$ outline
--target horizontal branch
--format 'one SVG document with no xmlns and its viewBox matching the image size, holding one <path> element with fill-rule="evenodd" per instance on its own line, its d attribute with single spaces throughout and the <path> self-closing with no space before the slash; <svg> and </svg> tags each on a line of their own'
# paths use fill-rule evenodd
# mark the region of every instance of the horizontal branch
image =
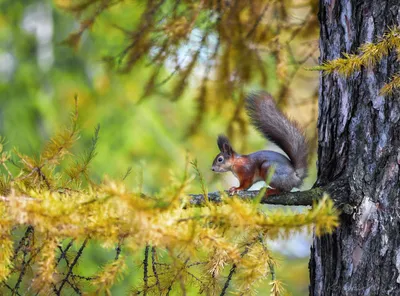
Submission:
<svg viewBox="0 0 400 296">
<path fill-rule="evenodd" d="M 338 180 L 322 187 L 316 187 L 305 191 L 287 192 L 262 198 L 260 202 L 263 204 L 277 205 L 292 206 L 311 206 L 313 202 L 321 199 L 324 193 L 328 194 L 335 204 L 336 207 L 340 209 L 343 213 L 351 215 L 354 211 L 354 207 L 347 202 L 349 194 L 349 187 L 346 180 Z M 214 192 L 208 193 L 208 200 L 212 202 L 218 203 L 222 202 L 222 198 L 229 195 L 229 191 L 225 191 L 221 192 Z M 254 191 L 239 191 L 236 195 L 241 198 L 246 199 L 255 199 L 260 192 L 258 189 Z M 190 203 L 195 206 L 199 206 L 205 203 L 204 194 L 188 194 L 191 198 Z"/>
<path fill-rule="evenodd" d="M 316 188 L 305 191 L 289 192 L 283 193 L 276 195 L 272 195 L 261 199 L 261 203 L 266 204 L 278 205 L 295 206 L 312 206 L 313 201 L 317 200 L 321 198 L 324 192 L 323 188 Z M 222 201 L 223 196 L 229 195 L 228 190 L 223 192 L 214 192 L 208 193 L 208 199 L 209 201 L 218 203 Z M 260 190 L 256 190 L 252 191 L 239 191 L 236 195 L 241 198 L 246 199 L 254 199 L 259 194 Z M 204 203 L 204 194 L 190 194 L 191 200 L 191 205 L 200 205 Z"/>
<path fill-rule="evenodd" d="M 313 202 L 321 198 L 324 192 L 324 190 L 320 188 L 315 188 L 306 191 L 288 192 L 276 195 L 272 195 L 261 199 L 260 203 L 265 204 L 279 205 L 292 206 L 311 206 Z M 218 203 L 222 202 L 223 195 L 228 196 L 229 194 L 228 190 L 223 192 L 214 192 L 208 193 L 208 200 L 211 202 Z M 247 199 L 250 200 L 256 198 L 260 191 L 258 189 L 253 191 L 239 191 L 236 195 L 243 199 Z M 188 194 L 191 198 L 190 202 L 192 206 L 193 205 L 200 205 L 204 204 L 204 194 Z M 25 196 L 20 196 L 16 197 L 11 198 L 19 201 L 30 202 L 41 202 L 41 200 Z M 0 201 L 9 202 L 12 200 L 8 197 L 0 196 Z"/>
<path fill-rule="evenodd" d="M 348 203 L 348 198 L 350 194 L 347 182 L 337 180 L 337 181 L 331 183 L 326 186 L 313 188 L 309 190 L 283 193 L 262 198 L 260 203 L 265 204 L 291 206 L 311 206 L 313 202 L 321 199 L 324 193 L 328 193 L 338 209 L 339 208 L 343 213 L 350 214 L 354 213 L 354 207 Z M 223 197 L 229 195 L 229 191 L 225 191 L 221 192 L 214 192 L 208 193 L 208 200 L 211 202 L 218 203 L 222 202 Z M 5 196 L 0 196 L 0 201 L 6 202 L 10 202 L 12 199 L 25 202 L 41 202 L 41 200 L 27 196 L 22 196 L 10 198 Z M 190 204 L 194 206 L 200 206 L 205 203 L 204 194 L 189 194 L 190 198 Z M 256 198 L 260 192 L 258 189 L 254 191 L 239 191 L 236 195 L 241 198 L 250 200 Z"/>
</svg>

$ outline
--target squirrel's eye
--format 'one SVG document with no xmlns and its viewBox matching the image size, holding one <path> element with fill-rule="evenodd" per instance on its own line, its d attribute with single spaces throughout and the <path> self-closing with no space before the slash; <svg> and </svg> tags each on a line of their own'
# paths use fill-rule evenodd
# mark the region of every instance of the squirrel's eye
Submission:
<svg viewBox="0 0 400 296">
<path fill-rule="evenodd" d="M 216 160 L 219 162 L 223 162 L 223 157 L 220 157 Z"/>
</svg>

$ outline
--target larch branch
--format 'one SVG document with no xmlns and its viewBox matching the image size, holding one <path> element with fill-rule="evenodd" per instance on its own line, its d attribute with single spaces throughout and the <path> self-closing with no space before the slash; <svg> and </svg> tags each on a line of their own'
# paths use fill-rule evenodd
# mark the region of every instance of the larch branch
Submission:
<svg viewBox="0 0 400 296">
<path fill-rule="evenodd" d="M 345 201 L 349 194 L 349 188 L 347 182 L 344 180 L 338 180 L 325 186 L 313 188 L 305 191 L 287 192 L 262 198 L 260 203 L 274 205 L 297 206 L 312 206 L 314 202 L 320 200 L 323 196 L 324 193 L 328 193 L 338 209 L 339 208 L 344 214 L 352 214 L 354 210 L 354 206 L 342 201 Z M 212 192 L 208 193 L 208 201 L 211 202 L 220 203 L 224 197 L 229 197 L 229 191 L 224 191 L 222 192 Z M 251 200 L 257 197 L 260 192 L 258 189 L 253 191 L 240 191 L 236 194 L 239 198 Z M 189 194 L 190 198 L 190 204 L 194 206 L 200 206 L 205 203 L 204 194 Z"/>
<path fill-rule="evenodd" d="M 276 195 L 272 195 L 261 199 L 262 204 L 282 205 L 293 206 L 311 206 L 313 202 L 319 199 L 323 196 L 324 190 L 320 188 L 316 188 L 305 191 L 289 192 Z M 222 202 L 222 198 L 229 195 L 228 190 L 223 192 L 212 192 L 208 193 L 208 200 L 212 202 Z M 243 199 L 248 199 L 250 200 L 256 198 L 260 192 L 258 189 L 253 191 L 241 191 L 236 194 L 239 197 Z M 190 194 L 191 200 L 191 205 L 200 205 L 205 202 L 203 194 Z"/>
<path fill-rule="evenodd" d="M 328 193 L 335 204 L 342 212 L 349 214 L 353 214 L 354 207 L 346 202 L 347 198 L 349 195 L 349 186 L 345 180 L 338 180 L 325 186 L 316 187 L 309 190 L 292 192 L 287 192 L 262 198 L 260 201 L 261 204 L 280 205 L 291 206 L 312 206 L 314 201 L 321 199 L 324 193 Z M 12 200 L 16 200 L 26 202 L 41 202 L 41 200 L 27 196 L 14 196 L 12 197 L 0 196 L 0 202 L 11 202 Z M 221 203 L 224 196 L 229 197 L 229 191 L 224 191 L 220 192 L 208 192 L 208 202 Z M 204 194 L 189 194 L 190 200 L 190 205 L 195 206 L 200 206 L 205 204 Z M 236 194 L 239 198 L 251 200 L 257 197 L 260 192 L 258 189 L 253 191 L 240 191 Z"/>
</svg>

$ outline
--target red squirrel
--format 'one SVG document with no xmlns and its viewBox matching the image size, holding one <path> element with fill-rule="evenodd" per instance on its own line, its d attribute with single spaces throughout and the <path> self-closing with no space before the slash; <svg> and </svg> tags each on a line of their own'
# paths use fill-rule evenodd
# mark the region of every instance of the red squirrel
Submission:
<svg viewBox="0 0 400 296">
<path fill-rule="evenodd" d="M 241 190 L 246 190 L 258 181 L 266 180 L 270 168 L 274 167 L 274 171 L 269 184 L 272 189 L 267 190 L 266 196 L 283 192 L 287 192 L 296 187 L 300 187 L 307 174 L 308 145 L 303 132 L 298 126 L 297 122 L 290 120 L 277 109 L 273 97 L 269 94 L 265 92 L 255 92 L 247 96 L 245 105 L 247 113 L 253 126 L 266 138 L 276 144 L 286 153 L 288 157 L 280 153 L 267 150 L 258 151 L 247 155 L 241 155 L 234 151 L 227 137 L 223 135 L 218 136 L 217 142 L 220 152 L 215 158 L 212 165 L 212 171 L 219 173 L 230 171 L 238 178 L 240 183 L 239 187 L 231 187 L 228 192 L 232 195 Z"/>
</svg>

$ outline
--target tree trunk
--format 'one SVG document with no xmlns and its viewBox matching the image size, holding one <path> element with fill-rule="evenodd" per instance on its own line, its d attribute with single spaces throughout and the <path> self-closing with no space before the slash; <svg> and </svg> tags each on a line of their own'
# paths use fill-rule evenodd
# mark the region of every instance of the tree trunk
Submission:
<svg viewBox="0 0 400 296">
<path fill-rule="evenodd" d="M 350 215 L 342 214 L 340 227 L 333 234 L 314 238 L 310 262 L 310 295 L 400 295 L 400 207 L 399 203 L 400 191 L 399 175 L 400 155 L 400 106 L 398 96 L 379 96 L 380 89 L 400 68 L 395 51 L 391 53 L 376 66 L 370 69 L 364 69 L 347 78 L 336 75 L 321 75 L 320 82 L 319 114 L 318 127 L 319 135 L 318 166 L 317 186 L 323 186 L 333 182 L 349 193 L 343 202 L 354 207 L 354 213 Z M 400 25 L 400 0 L 320 0 L 320 40 L 321 62 L 338 58 L 343 53 L 356 53 L 359 46 L 367 42 L 375 42 L 391 27 Z"/>
</svg>

